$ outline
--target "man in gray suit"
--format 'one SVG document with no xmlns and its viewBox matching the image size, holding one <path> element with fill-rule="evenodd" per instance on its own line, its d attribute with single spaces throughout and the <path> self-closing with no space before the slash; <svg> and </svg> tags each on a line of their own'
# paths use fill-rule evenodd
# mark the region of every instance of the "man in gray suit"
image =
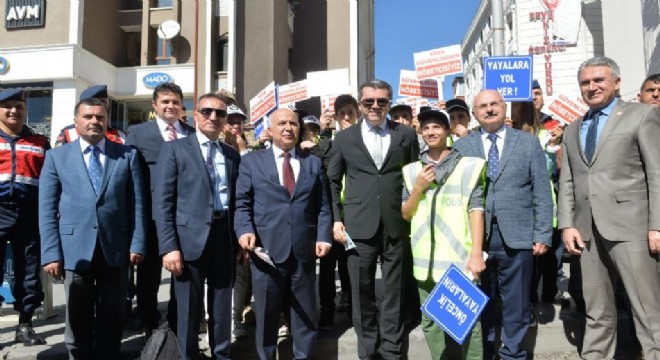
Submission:
<svg viewBox="0 0 660 360">
<path fill-rule="evenodd" d="M 104 103 L 96 98 L 82 99 L 76 106 L 74 123 L 80 136 L 78 140 L 47 152 L 39 183 L 39 227 L 41 234 L 41 260 L 45 272 L 54 277 L 63 278 L 66 297 L 66 319 L 65 340 L 71 359 L 119 359 L 122 334 L 120 312 L 125 292 L 126 266 L 139 264 L 143 260 L 145 251 L 145 225 L 142 176 L 139 167 L 137 150 L 105 139 L 109 114 Z"/>
<path fill-rule="evenodd" d="M 585 359 L 610 359 L 614 357 L 616 345 L 617 313 L 615 302 L 616 282 L 621 279 L 630 299 L 637 334 L 646 359 L 660 359 L 660 277 L 658 273 L 658 253 L 660 249 L 660 149 L 657 142 L 660 137 L 660 109 L 649 105 L 625 102 L 616 97 L 620 87 L 619 67 L 613 60 L 605 57 L 595 57 L 584 62 L 578 69 L 578 80 L 583 99 L 589 106 L 588 114 L 569 125 L 564 134 L 562 165 L 560 180 L 558 225 L 563 231 L 564 244 L 571 254 L 579 255 L 582 272 L 582 285 L 586 306 L 586 327 L 581 356 Z"/>
<path fill-rule="evenodd" d="M 481 276 L 481 288 L 491 299 L 500 296 L 502 305 L 502 328 L 499 355 L 500 359 L 527 359 L 527 354 L 522 348 L 522 342 L 530 323 L 529 291 L 533 267 L 533 256 L 545 253 L 551 244 L 552 230 L 552 208 L 551 186 L 547 173 L 544 153 L 537 138 L 530 134 L 505 126 L 506 105 L 501 95 L 495 90 L 483 90 L 474 99 L 473 113 L 482 128 L 455 142 L 454 147 L 463 155 L 483 158 L 488 160 L 485 209 L 486 235 L 484 250 L 488 252 L 486 269 Z M 482 316 L 482 325 L 484 337 L 484 359 L 495 359 L 496 355 L 494 346 L 496 333 L 497 319 L 494 301 L 490 301 Z"/>
</svg>

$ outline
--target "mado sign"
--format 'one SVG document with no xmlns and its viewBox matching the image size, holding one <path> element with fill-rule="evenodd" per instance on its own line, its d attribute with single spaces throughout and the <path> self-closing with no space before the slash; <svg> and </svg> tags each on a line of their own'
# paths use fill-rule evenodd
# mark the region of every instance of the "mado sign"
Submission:
<svg viewBox="0 0 660 360">
<path fill-rule="evenodd" d="M 451 265 L 439 281 L 422 306 L 422 311 L 456 341 L 460 344 L 462 344 L 474 326 L 489 299 L 455 264 Z"/>
<path fill-rule="evenodd" d="M 532 101 L 532 85 L 533 63 L 532 56 L 500 56 L 498 57 L 488 57 L 484 58 L 484 89 L 496 90 L 501 94 L 505 101 Z"/>
<path fill-rule="evenodd" d="M 143 84 L 148 88 L 154 88 L 162 83 L 169 82 L 173 82 L 173 78 L 168 74 L 160 72 L 153 72 L 148 74 L 143 77 Z"/>
</svg>

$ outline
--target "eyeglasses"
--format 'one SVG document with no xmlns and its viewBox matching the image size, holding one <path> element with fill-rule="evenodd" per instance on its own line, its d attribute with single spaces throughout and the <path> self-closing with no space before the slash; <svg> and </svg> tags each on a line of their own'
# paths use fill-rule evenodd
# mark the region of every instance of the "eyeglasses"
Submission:
<svg viewBox="0 0 660 360">
<path fill-rule="evenodd" d="M 383 107 L 389 104 L 390 103 L 390 99 L 384 98 L 376 98 L 378 99 L 370 98 L 366 98 L 361 100 L 361 104 L 365 107 L 370 108 L 375 104 L 373 103 L 377 103 L 378 107 Z"/>
<path fill-rule="evenodd" d="M 206 117 L 210 117 L 213 112 L 215 112 L 216 118 L 225 118 L 227 115 L 227 111 L 223 109 L 206 108 L 202 108 L 198 110 L 197 110 L 202 116 Z"/>
</svg>

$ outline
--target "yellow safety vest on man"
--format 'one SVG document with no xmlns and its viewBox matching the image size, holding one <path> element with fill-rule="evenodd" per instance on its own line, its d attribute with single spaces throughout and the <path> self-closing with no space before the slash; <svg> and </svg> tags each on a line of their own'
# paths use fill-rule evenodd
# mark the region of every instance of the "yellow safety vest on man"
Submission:
<svg viewBox="0 0 660 360">
<path fill-rule="evenodd" d="M 451 263 L 456 263 L 459 267 L 464 268 L 470 254 L 472 243 L 471 233 L 469 223 L 468 205 L 471 194 L 479 181 L 483 181 L 483 177 L 486 161 L 475 157 L 462 157 L 441 188 L 436 183 L 429 186 L 421 196 L 417 210 L 411 221 L 411 243 L 413 258 L 413 273 L 415 278 L 420 281 L 425 281 L 431 278 L 437 282 Z M 404 181 L 408 190 L 412 191 L 417 176 L 424 166 L 420 161 L 404 166 L 403 171 Z"/>
</svg>

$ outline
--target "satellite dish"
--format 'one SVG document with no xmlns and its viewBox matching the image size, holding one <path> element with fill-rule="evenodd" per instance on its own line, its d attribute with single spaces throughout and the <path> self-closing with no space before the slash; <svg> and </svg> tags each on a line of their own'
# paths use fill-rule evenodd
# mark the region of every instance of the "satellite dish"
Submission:
<svg viewBox="0 0 660 360">
<path fill-rule="evenodd" d="M 171 39 L 179 34 L 180 29 L 180 25 L 177 21 L 173 20 L 167 20 L 160 24 L 157 30 L 157 34 L 159 38 L 164 39 Z"/>
</svg>

